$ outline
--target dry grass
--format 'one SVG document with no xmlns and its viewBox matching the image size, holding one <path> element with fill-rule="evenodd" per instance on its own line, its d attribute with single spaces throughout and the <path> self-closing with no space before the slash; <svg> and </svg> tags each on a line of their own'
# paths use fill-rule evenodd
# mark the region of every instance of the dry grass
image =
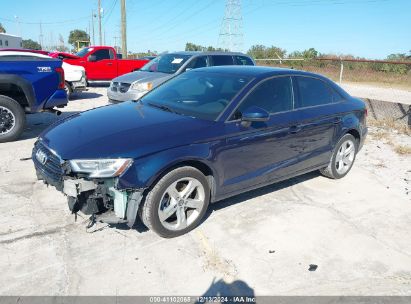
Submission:
<svg viewBox="0 0 411 304">
<path fill-rule="evenodd" d="M 394 120 L 390 119 L 379 119 L 381 120 L 368 119 L 368 121 L 367 122 L 369 126 L 376 127 L 380 128 L 384 130 L 390 130 L 390 131 L 394 130 L 401 134 L 403 134 L 411 136 L 411 128 L 405 124 L 404 123 L 400 123 Z"/>
<path fill-rule="evenodd" d="M 380 141 L 385 140 L 389 140 L 390 136 L 391 135 L 387 132 L 383 130 L 379 130 L 376 132 L 371 134 L 372 138 L 375 140 Z"/>
<path fill-rule="evenodd" d="M 394 148 L 394 151 L 399 154 L 402 155 L 411 155 L 411 146 L 400 145 L 396 145 Z"/>
<path fill-rule="evenodd" d="M 345 67 L 343 74 L 343 82 L 351 82 L 369 84 L 373 84 L 385 87 L 411 90 L 411 73 L 403 74 L 388 72 L 377 71 L 369 69 L 355 69 L 351 70 Z M 295 69 L 303 70 L 315 73 L 318 73 L 328 77 L 335 81 L 339 81 L 340 68 L 335 66 L 329 65 L 322 67 L 306 65 L 300 66 L 295 66 Z M 257 63 L 260 65 L 274 66 L 288 68 L 287 64 L 272 63 L 274 64 Z"/>
</svg>

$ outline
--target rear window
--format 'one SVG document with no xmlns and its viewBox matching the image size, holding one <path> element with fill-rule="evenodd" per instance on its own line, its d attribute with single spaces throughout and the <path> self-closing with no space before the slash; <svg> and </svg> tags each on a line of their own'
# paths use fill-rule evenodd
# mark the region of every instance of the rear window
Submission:
<svg viewBox="0 0 411 304">
<path fill-rule="evenodd" d="M 152 72 L 158 72 L 170 74 L 173 74 L 182 67 L 187 60 L 192 57 L 191 55 L 179 54 L 165 54 L 155 58 L 142 67 L 139 71 Z"/>
<path fill-rule="evenodd" d="M 254 65 L 253 61 L 250 58 L 246 56 L 234 56 L 235 64 L 238 65 Z"/>
<path fill-rule="evenodd" d="M 300 108 L 314 106 L 323 105 L 333 103 L 335 99 L 333 90 L 323 81 L 315 78 L 298 76 L 299 77 L 295 77 L 297 84 L 299 94 L 299 98 L 298 107 Z"/>
<path fill-rule="evenodd" d="M 231 65 L 233 65 L 233 59 L 231 55 L 213 55 L 212 58 L 213 66 Z"/>
</svg>

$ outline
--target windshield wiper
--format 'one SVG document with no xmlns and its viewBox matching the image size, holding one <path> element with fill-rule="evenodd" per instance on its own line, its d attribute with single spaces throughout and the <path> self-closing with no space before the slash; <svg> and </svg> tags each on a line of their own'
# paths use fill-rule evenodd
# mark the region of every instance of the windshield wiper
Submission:
<svg viewBox="0 0 411 304">
<path fill-rule="evenodd" d="M 159 108 L 159 109 L 173 113 L 179 114 L 178 113 L 178 112 L 171 108 L 165 105 L 155 104 L 157 103 L 148 102 L 147 104 L 153 107 Z"/>
</svg>

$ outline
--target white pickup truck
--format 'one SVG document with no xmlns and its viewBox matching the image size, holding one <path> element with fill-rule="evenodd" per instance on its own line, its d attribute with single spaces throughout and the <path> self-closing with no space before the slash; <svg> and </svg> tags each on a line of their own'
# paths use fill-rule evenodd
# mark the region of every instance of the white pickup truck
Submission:
<svg viewBox="0 0 411 304">
<path fill-rule="evenodd" d="M 65 75 L 65 86 L 68 98 L 69 98 L 69 100 L 73 93 L 80 91 L 84 91 L 87 90 L 87 82 L 84 67 L 80 66 L 73 65 L 63 62 L 62 67 L 64 71 Z"/>
<path fill-rule="evenodd" d="M 84 67 L 80 66 L 73 65 L 63 62 L 62 67 L 64 71 L 65 79 L 65 88 L 67 95 L 68 99 L 70 99 L 74 93 L 87 90 L 87 81 Z M 50 58 L 50 56 L 34 52 L 30 52 L 26 50 L 24 51 L 9 51 L 5 50 L 5 51 L 0 52 L 0 56 L 20 56 L 42 58 Z"/>
</svg>

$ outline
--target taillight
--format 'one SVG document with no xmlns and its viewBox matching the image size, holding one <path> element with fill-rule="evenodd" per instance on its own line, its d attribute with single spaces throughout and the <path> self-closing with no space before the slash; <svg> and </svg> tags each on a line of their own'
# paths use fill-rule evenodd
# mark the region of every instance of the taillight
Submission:
<svg viewBox="0 0 411 304">
<path fill-rule="evenodd" d="M 365 112 L 365 117 L 369 116 L 368 115 L 368 109 L 366 107 Z"/>
<path fill-rule="evenodd" d="M 59 82 L 58 87 L 60 89 L 65 89 L 65 81 L 64 72 L 63 68 L 59 67 L 54 70 L 58 73 L 59 78 Z"/>
</svg>

